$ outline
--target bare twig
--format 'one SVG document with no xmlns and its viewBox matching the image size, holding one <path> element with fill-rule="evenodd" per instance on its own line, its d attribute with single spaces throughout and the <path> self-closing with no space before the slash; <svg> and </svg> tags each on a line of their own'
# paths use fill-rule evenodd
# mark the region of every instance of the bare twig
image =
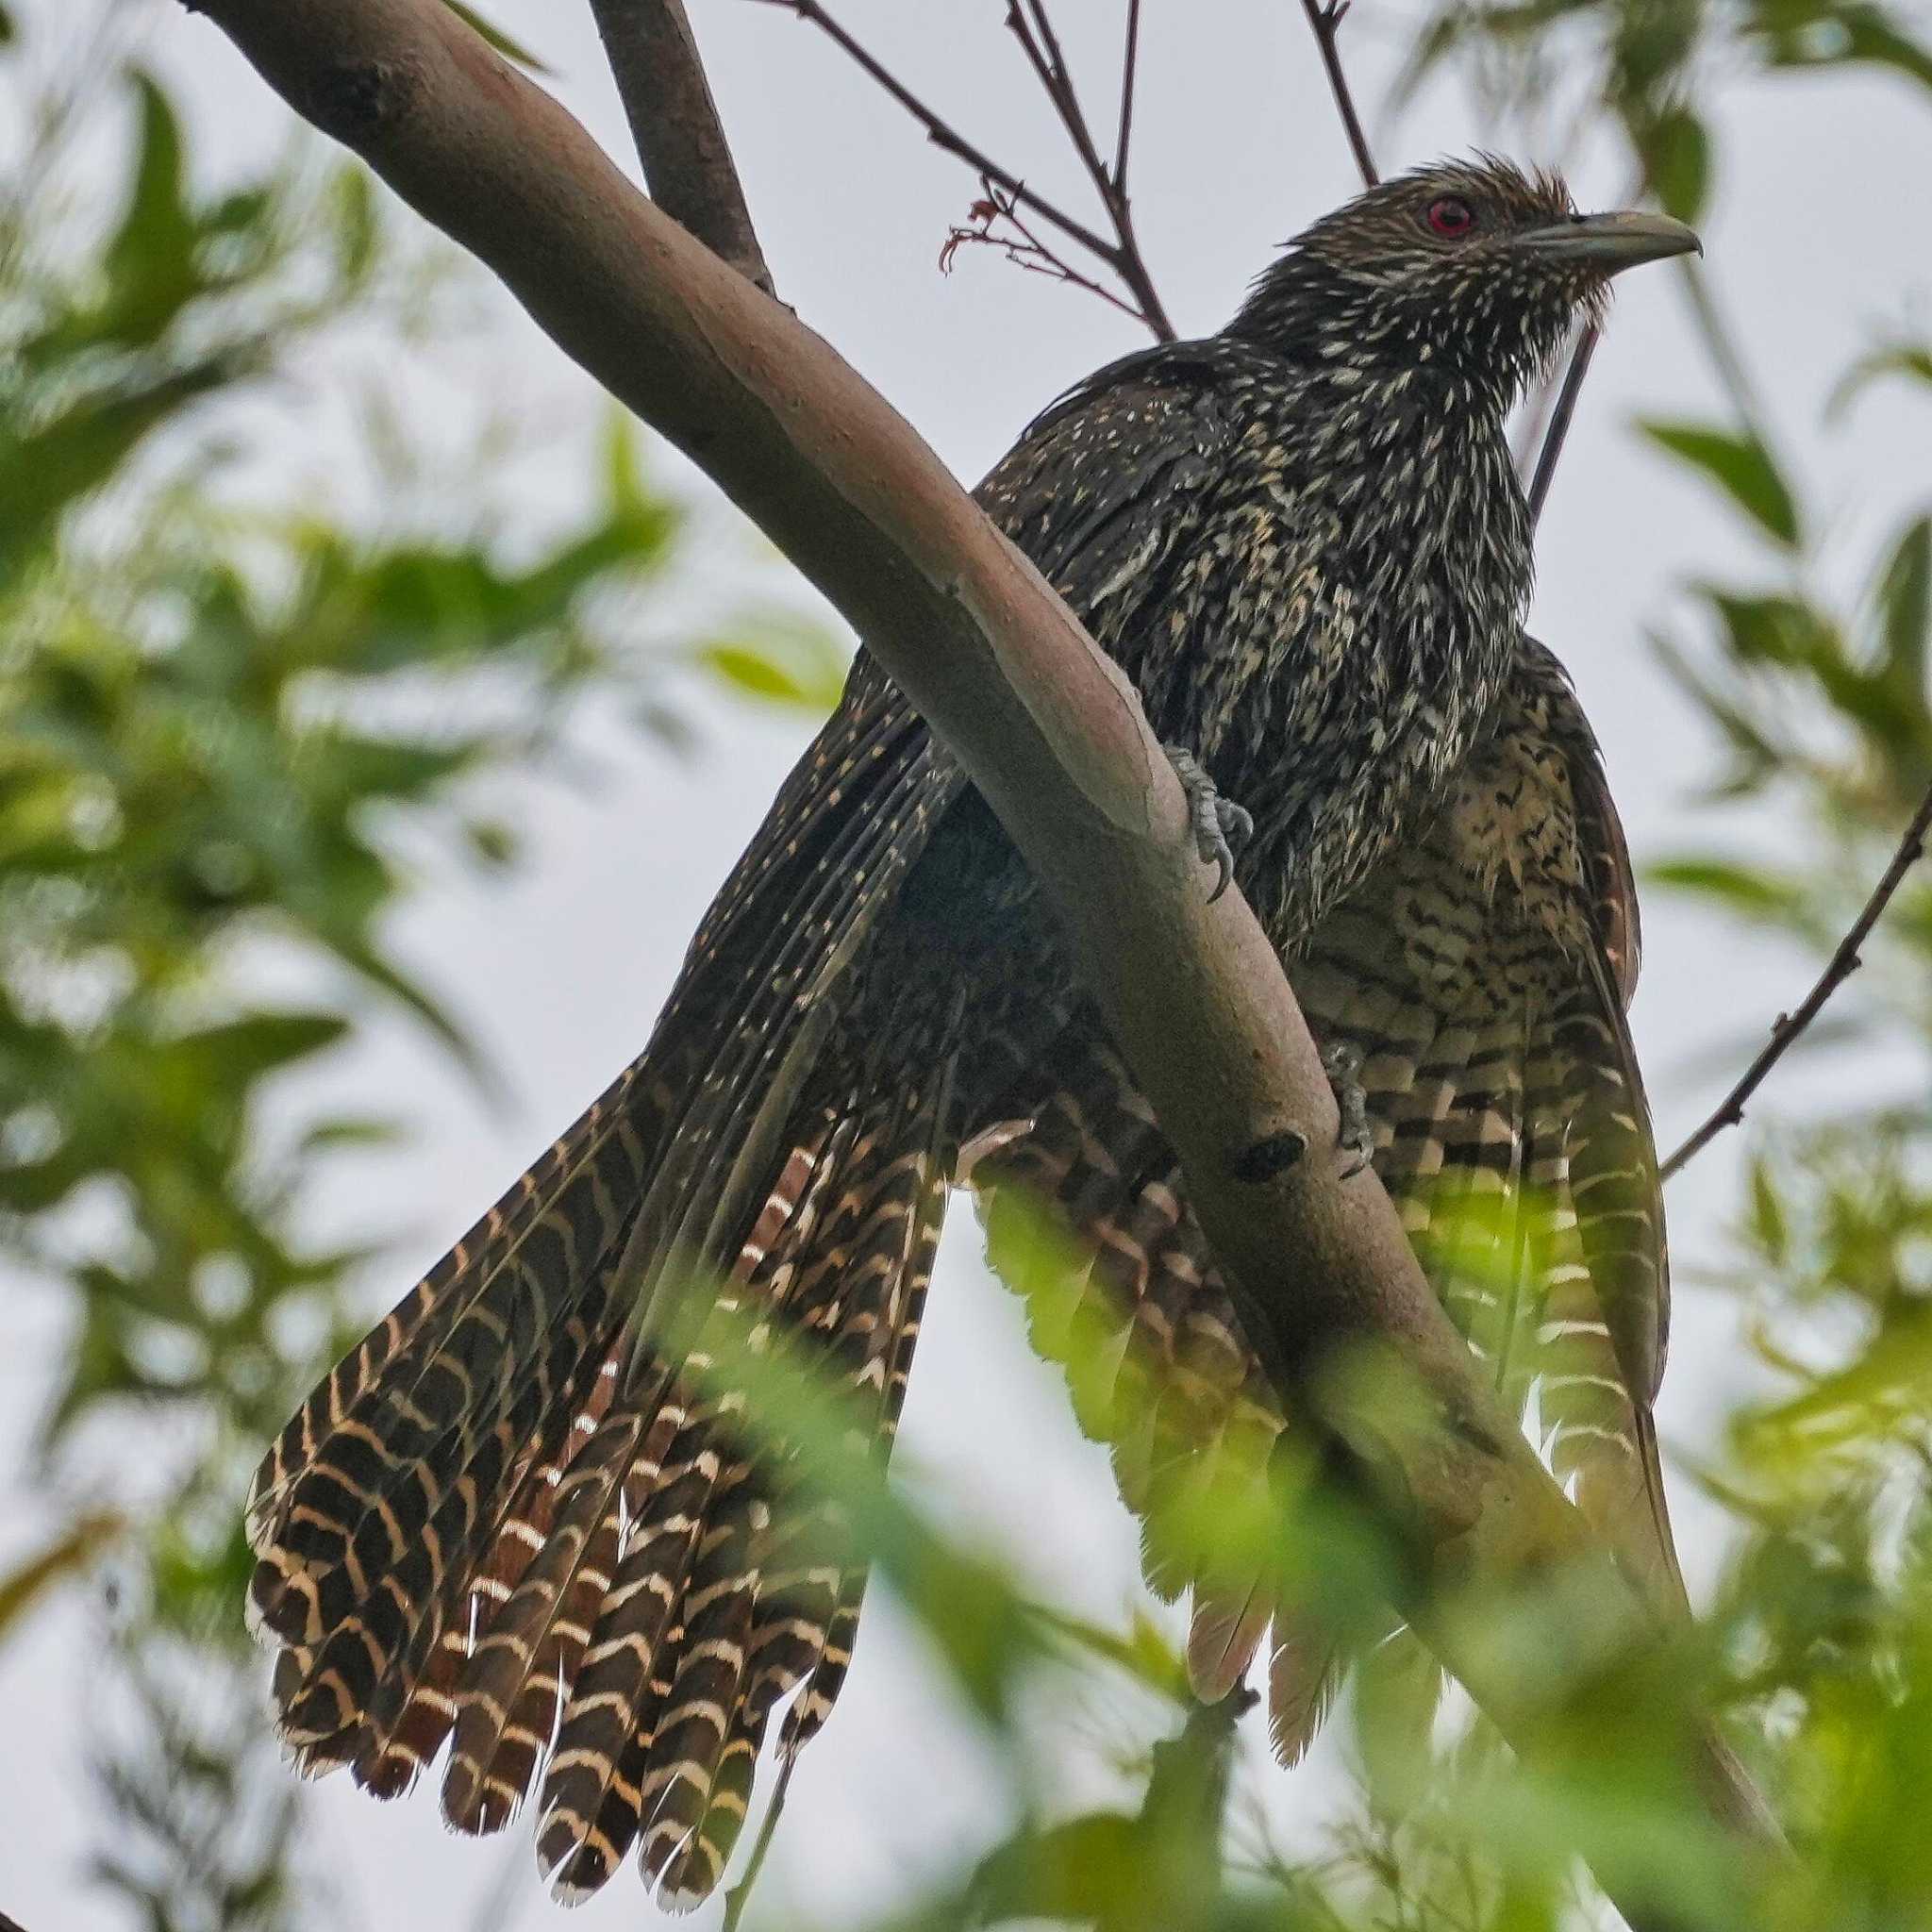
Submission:
<svg viewBox="0 0 1932 1932">
<path fill-rule="evenodd" d="M 1670 1157 L 1661 1169 L 1666 1179 L 1677 1173 L 1723 1130 L 1742 1122 L 1745 1106 L 1779 1060 L 1815 1019 L 1835 991 L 1862 963 L 1860 950 L 1912 867 L 1924 858 L 1928 834 L 1932 834 L 1932 790 L 1928 790 L 1909 823 L 1888 867 L 1817 981 L 1797 1009 L 1777 1019 L 1768 1041 L 1713 1113 Z"/>
<path fill-rule="evenodd" d="M 1135 319 L 1143 319 L 1132 301 L 1076 269 L 1050 246 L 1025 222 L 1014 198 L 982 176 L 982 198 L 972 205 L 965 224 L 954 225 L 940 251 L 939 263 L 942 273 L 950 273 L 955 257 L 963 246 L 985 244 L 1001 252 L 1009 262 L 1026 272 L 1044 275 L 1090 292 Z M 1002 223 L 1011 233 L 999 232 Z"/>
<path fill-rule="evenodd" d="M 793 1769 L 798 1761 L 795 1754 L 783 1757 L 777 1782 L 769 1802 L 749 1859 L 739 1881 L 727 1891 L 720 1932 L 736 1932 L 752 1896 L 784 1811 Z"/>
<path fill-rule="evenodd" d="M 1113 231 L 1111 239 L 1027 186 L 1017 174 L 997 162 L 908 87 L 815 0 L 761 0 L 761 4 L 782 7 L 825 33 L 863 72 L 919 122 L 931 142 L 973 167 L 975 173 L 1100 261 L 1125 287 L 1130 300 L 1106 297 L 1140 320 L 1160 341 L 1173 341 L 1175 334 L 1141 254 L 1122 179 L 1101 158 L 1055 30 L 1041 0 L 1026 0 L 1033 11 L 1023 12 L 1021 0 L 1008 0 L 1008 22 L 1095 188 Z M 1060 279 L 1102 293 L 1106 291 L 1041 242 L 1039 251 Z M 1117 152 L 1124 167 L 1126 127 Z M 1131 99 L 1131 80 L 1124 81 L 1124 98 Z"/>
<path fill-rule="evenodd" d="M 1696 326 L 1713 368 L 1745 432 L 1768 453 L 1776 449 L 1762 397 L 1738 350 L 1733 333 L 1725 325 L 1703 263 L 1694 257 L 1685 257 L 1676 264 Z"/>
<path fill-rule="evenodd" d="M 1328 82 L 1365 187 L 1372 188 L 1378 184 L 1379 176 L 1340 56 L 1339 30 L 1353 0 L 1302 0 L 1303 9 L 1315 37 Z"/>
<path fill-rule="evenodd" d="M 1043 0 L 1008 0 L 1008 25 L 1015 34 L 1108 213 L 1116 237 L 1109 264 L 1130 291 L 1135 311 L 1159 341 L 1174 341 L 1176 333 L 1155 287 L 1134 230 L 1129 201 L 1121 179 L 1104 160 L 1075 91 L 1071 72 Z"/>
<path fill-rule="evenodd" d="M 682 0 L 591 0 L 591 7 L 651 194 L 681 225 L 765 292 L 775 293 Z"/>
<path fill-rule="evenodd" d="M 1594 323 L 1585 325 L 1572 350 L 1550 416 L 1527 489 L 1527 500 L 1532 525 L 1539 521 L 1553 483 L 1555 471 L 1573 422 L 1578 398 L 1602 333 L 1600 325 Z"/>
<path fill-rule="evenodd" d="M 1141 0 L 1128 0 L 1126 16 L 1116 148 L 1111 178 L 1117 190 L 1124 195 L 1137 86 Z"/>
<path fill-rule="evenodd" d="M 1031 189 L 962 135 L 901 82 L 815 0 L 760 0 L 760 4 L 781 7 L 821 29 L 885 92 L 919 122 L 932 144 L 964 161 L 1081 246 L 1112 266 L 1114 248 L 1104 237 Z"/>
</svg>

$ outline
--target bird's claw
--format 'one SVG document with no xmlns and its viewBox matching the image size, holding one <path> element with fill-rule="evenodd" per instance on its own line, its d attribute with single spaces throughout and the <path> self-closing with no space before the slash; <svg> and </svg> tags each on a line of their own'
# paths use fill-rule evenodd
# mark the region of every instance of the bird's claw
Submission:
<svg viewBox="0 0 1932 1932">
<path fill-rule="evenodd" d="M 1215 866 L 1218 876 L 1208 903 L 1219 899 L 1232 881 L 1235 858 L 1253 835 L 1254 820 L 1244 808 L 1221 796 L 1211 777 L 1190 750 L 1177 744 L 1164 747 L 1187 794 L 1196 852 L 1202 862 Z"/>
<path fill-rule="evenodd" d="M 1344 1182 L 1367 1171 L 1374 1149 L 1374 1136 L 1368 1114 L 1366 1091 L 1361 1081 L 1362 1053 L 1353 1042 L 1341 1041 L 1324 1051 L 1321 1061 L 1336 1098 L 1340 1116 L 1337 1149 L 1351 1158 L 1340 1176 Z"/>
</svg>

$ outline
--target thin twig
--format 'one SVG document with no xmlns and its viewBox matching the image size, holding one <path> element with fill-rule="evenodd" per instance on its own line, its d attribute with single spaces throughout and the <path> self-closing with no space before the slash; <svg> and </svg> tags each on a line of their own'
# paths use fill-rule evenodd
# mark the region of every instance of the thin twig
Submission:
<svg viewBox="0 0 1932 1932">
<path fill-rule="evenodd" d="M 1112 175 L 1115 190 L 1124 196 L 1137 82 L 1141 0 L 1128 0 L 1126 16 L 1117 141 Z"/>
<path fill-rule="evenodd" d="M 784 1757 L 776 1786 L 770 1801 L 748 1863 L 740 1881 L 727 1891 L 720 1932 L 736 1932 L 774 1840 L 777 1824 L 783 1813 L 792 1772 L 797 1760 L 795 1754 Z"/>
<path fill-rule="evenodd" d="M 1526 493 L 1532 526 L 1539 521 L 1552 486 L 1555 471 L 1572 425 L 1581 389 L 1601 337 L 1601 326 L 1593 323 L 1585 325 L 1573 349 L 1540 450 Z"/>
<path fill-rule="evenodd" d="M 1009 262 L 1026 272 L 1044 275 L 1085 291 L 1137 320 L 1145 320 L 1133 302 L 1096 279 L 1082 274 L 1054 250 L 1025 222 L 1012 197 L 986 177 L 981 177 L 982 198 L 970 208 L 968 223 L 952 226 L 940 251 L 939 263 L 942 273 L 950 273 L 955 256 L 963 245 L 985 244 L 1001 251 Z M 1003 222 L 1015 232 L 1011 235 L 998 233 L 996 225 Z"/>
<path fill-rule="evenodd" d="M 1332 93 L 1365 187 L 1374 188 L 1380 179 L 1341 62 L 1339 45 L 1339 30 L 1353 0 L 1302 0 L 1303 9 L 1315 37 Z"/>
<path fill-rule="evenodd" d="M 741 182 L 694 40 L 683 0 L 591 0 L 591 8 L 651 194 L 681 225 L 768 294 L 776 291 L 757 237 Z"/>
<path fill-rule="evenodd" d="M 1924 855 L 1927 835 L 1932 832 L 1932 790 L 1928 790 L 1906 830 L 1889 866 L 1803 1003 L 1793 1012 L 1779 1017 L 1764 1048 L 1709 1117 L 1672 1155 L 1662 1167 L 1663 1177 L 1672 1177 L 1724 1128 L 1741 1123 L 1746 1104 L 1777 1062 L 1813 1021 L 1840 984 L 1861 966 L 1860 949 L 1910 870 Z"/>
<path fill-rule="evenodd" d="M 1121 181 L 1103 158 L 1074 88 L 1071 71 L 1042 0 L 1008 0 L 1008 21 L 1108 213 L 1117 240 L 1108 263 L 1133 294 L 1135 311 L 1158 340 L 1170 342 L 1176 335 L 1148 271 L 1134 230 L 1129 201 Z"/>
<path fill-rule="evenodd" d="M 1053 250 L 1040 243 L 1041 261 L 1024 263 L 1096 292 L 1139 320 L 1160 341 L 1174 341 L 1175 332 L 1142 257 L 1122 180 L 1102 157 L 1075 91 L 1061 45 L 1041 0 L 1008 1 L 1008 21 L 1098 194 L 1114 234 L 1109 238 L 1028 187 L 1017 174 L 995 161 L 905 84 L 815 0 L 761 0 L 761 4 L 782 7 L 825 33 L 869 77 L 918 121 L 932 143 L 968 163 L 979 176 L 1094 257 L 1124 284 L 1131 299 L 1124 302 L 1075 270 Z M 1132 79 L 1124 79 L 1124 96 L 1131 106 Z M 1116 156 L 1123 166 L 1125 127 Z M 974 239 L 970 226 L 960 239 Z"/>
<path fill-rule="evenodd" d="M 967 163 L 1070 238 L 1111 266 L 1117 266 L 1117 250 L 1113 243 L 1046 199 L 969 141 L 915 94 L 832 17 L 817 0 L 759 0 L 759 4 L 781 7 L 821 29 L 890 96 L 919 121 L 932 143 Z"/>
<path fill-rule="evenodd" d="M 1678 266 L 1692 315 L 1714 370 L 1745 432 L 1768 453 L 1775 449 L 1762 398 L 1736 346 L 1734 337 L 1720 315 L 1708 276 L 1695 257 L 1686 257 Z"/>
</svg>

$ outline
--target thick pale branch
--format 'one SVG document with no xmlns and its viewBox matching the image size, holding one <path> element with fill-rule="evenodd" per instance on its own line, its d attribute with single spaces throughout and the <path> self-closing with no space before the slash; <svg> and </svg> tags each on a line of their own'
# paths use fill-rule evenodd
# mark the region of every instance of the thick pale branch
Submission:
<svg viewBox="0 0 1932 1932">
<path fill-rule="evenodd" d="M 650 192 L 658 205 L 767 294 L 774 291 L 697 48 L 683 0 L 591 0 Z"/>
<path fill-rule="evenodd" d="M 201 0 L 260 72 L 297 109 L 361 154 L 407 201 L 489 264 L 566 353 L 695 459 L 840 608 L 978 784 L 1064 919 L 1081 966 L 1182 1159 L 1192 1201 L 1276 1374 L 1294 1382 L 1364 1342 L 1391 1349 L 1429 1398 L 1421 1423 L 1391 1437 L 1332 1409 L 1326 1421 L 1414 1555 L 1416 1585 L 1407 1608 L 1503 1731 L 1534 1754 L 1543 1716 L 1516 1671 L 1440 1605 L 1486 1587 L 1585 1575 L 1597 1627 L 1574 1636 L 1597 1657 L 1655 1641 L 1643 1612 L 1484 1381 L 1422 1274 L 1391 1204 L 1372 1175 L 1339 1180 L 1336 1106 L 1274 949 L 1238 892 L 1209 904 L 1180 787 L 1128 684 L 908 425 L 829 347 L 637 193 L 567 112 L 428 0 Z M 1693 1720 L 1679 1716 L 1660 1735 L 1714 1818 L 1755 1824 L 1756 1797 Z M 1662 1928 L 1673 1917 L 1643 1898 L 1624 1902 L 1633 1924 Z"/>
</svg>

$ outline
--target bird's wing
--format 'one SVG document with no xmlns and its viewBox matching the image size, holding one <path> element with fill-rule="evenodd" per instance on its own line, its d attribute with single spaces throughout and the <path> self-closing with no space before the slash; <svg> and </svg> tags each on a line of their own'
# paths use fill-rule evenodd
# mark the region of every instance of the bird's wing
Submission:
<svg viewBox="0 0 1932 1932">
<path fill-rule="evenodd" d="M 1524 1403 L 1533 1388 L 1554 1463 L 1640 1575 L 1677 1591 L 1648 1413 L 1662 1358 L 1665 1265 L 1654 1150 L 1622 1004 L 1635 969 L 1636 909 L 1623 841 L 1593 739 L 1558 665 L 1528 639 L 1494 729 L 1426 830 L 1318 926 L 1290 974 L 1317 1037 L 1356 1045 L 1375 1141 L 1374 1163 L 1440 1294 L 1510 1397 Z M 1041 1199 L 1082 1245 L 1071 1286 L 1033 1287 L 1035 1343 L 1070 1366 L 1084 1424 L 1111 1442 L 1123 1492 L 1139 1511 L 1158 1516 L 1180 1490 L 1202 1491 L 1230 1467 L 1253 1469 L 1282 1419 L 1185 1197 L 1184 1179 L 1146 1102 L 1091 1016 L 1003 1100 L 974 1174 L 992 1222 Z M 1242 1669 L 1266 1626 L 1269 1605 L 1239 1578 L 1217 1579 L 1156 1542 L 1148 1568 L 1157 1586 L 1196 1585 L 1193 1670 L 1203 1694 L 1216 1692 Z M 1287 1756 L 1305 1745 L 1332 1676 L 1323 1646 L 1288 1618 L 1276 1624 L 1275 1737 Z"/>
</svg>

